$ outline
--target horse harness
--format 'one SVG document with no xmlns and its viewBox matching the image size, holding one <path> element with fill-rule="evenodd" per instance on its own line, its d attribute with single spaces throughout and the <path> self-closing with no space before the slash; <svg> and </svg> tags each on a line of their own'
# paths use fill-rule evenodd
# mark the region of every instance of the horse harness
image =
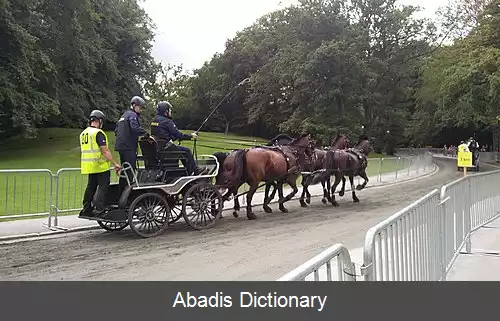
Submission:
<svg viewBox="0 0 500 321">
<path fill-rule="evenodd" d="M 354 148 L 350 148 L 346 150 L 346 152 L 351 154 L 357 157 L 360 162 L 360 167 L 364 166 L 366 161 L 366 156 L 363 154 L 358 150 Z"/>
<path fill-rule="evenodd" d="M 262 148 L 270 150 L 280 152 L 285 159 L 286 163 L 286 171 L 287 175 L 291 174 L 297 170 L 300 172 L 300 164 L 296 165 L 298 166 L 290 167 L 290 155 L 289 154 L 291 152 L 292 156 L 296 159 L 298 163 L 298 152 L 296 149 L 289 147 L 291 146 L 285 146 L 290 149 L 289 153 L 283 149 L 283 146 L 276 143 L 272 146 L 262 146 L 258 148 Z"/>
</svg>

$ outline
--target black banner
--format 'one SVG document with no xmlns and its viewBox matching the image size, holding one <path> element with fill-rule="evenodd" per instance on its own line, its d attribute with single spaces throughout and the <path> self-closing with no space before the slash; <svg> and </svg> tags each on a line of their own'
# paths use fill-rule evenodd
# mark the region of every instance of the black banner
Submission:
<svg viewBox="0 0 500 321">
<path fill-rule="evenodd" d="M 391 321 L 430 321 L 434 320 L 475 321 L 499 320 L 496 312 L 500 283 L 496 282 L 390 282 L 161 282 L 0 282 L 0 311 L 2 320 L 97 321 L 107 320 L 128 321 L 168 320 L 173 321 L 189 320 L 220 321 L 257 321 L 328 320 L 351 321 L 376 320 Z"/>
</svg>

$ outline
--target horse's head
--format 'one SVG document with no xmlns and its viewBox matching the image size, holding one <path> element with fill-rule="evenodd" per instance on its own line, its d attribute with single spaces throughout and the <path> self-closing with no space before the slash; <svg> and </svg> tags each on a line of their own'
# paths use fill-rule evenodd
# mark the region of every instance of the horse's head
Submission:
<svg viewBox="0 0 500 321">
<path fill-rule="evenodd" d="M 346 134 L 340 133 L 336 135 L 336 136 L 332 142 L 331 147 L 334 149 L 344 149 L 348 148 L 349 144 L 349 140 Z"/>
<path fill-rule="evenodd" d="M 310 134 L 304 134 L 297 138 L 292 140 L 288 146 L 291 148 L 298 159 L 299 165 L 303 168 L 308 168 L 313 157 L 315 150 L 315 143 Z"/>
<path fill-rule="evenodd" d="M 372 150 L 373 149 L 372 144 L 370 140 L 367 136 L 363 135 L 362 135 L 359 140 L 356 147 L 359 151 L 361 151 L 364 155 L 368 156 L 369 154 Z"/>
</svg>

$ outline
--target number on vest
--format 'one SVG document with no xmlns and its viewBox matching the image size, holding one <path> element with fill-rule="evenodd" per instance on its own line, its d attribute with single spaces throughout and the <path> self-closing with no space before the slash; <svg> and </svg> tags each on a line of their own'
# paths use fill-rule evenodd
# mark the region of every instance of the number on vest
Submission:
<svg viewBox="0 0 500 321">
<path fill-rule="evenodd" d="M 84 144 L 88 144 L 89 140 L 89 135 L 88 133 L 84 133 L 83 135 L 82 133 L 82 143 Z"/>
</svg>

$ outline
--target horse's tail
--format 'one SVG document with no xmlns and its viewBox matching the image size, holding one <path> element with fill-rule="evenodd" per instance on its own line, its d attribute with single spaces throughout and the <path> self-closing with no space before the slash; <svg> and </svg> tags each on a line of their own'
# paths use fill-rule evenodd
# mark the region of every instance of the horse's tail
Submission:
<svg viewBox="0 0 500 321">
<path fill-rule="evenodd" d="M 241 150 L 237 150 L 235 155 L 234 160 L 233 168 L 231 173 L 231 177 L 226 178 L 225 184 L 227 188 L 234 188 L 240 185 L 244 180 L 243 176 L 246 165 L 246 156 L 247 150 L 243 149 Z"/>
<path fill-rule="evenodd" d="M 220 184 L 218 183 L 221 182 L 221 178 L 222 178 L 224 173 L 223 169 L 223 165 L 229 153 L 225 152 L 216 152 L 212 154 L 217 160 L 219 164 L 219 168 L 218 173 L 216 177 L 216 184 Z"/>
</svg>

